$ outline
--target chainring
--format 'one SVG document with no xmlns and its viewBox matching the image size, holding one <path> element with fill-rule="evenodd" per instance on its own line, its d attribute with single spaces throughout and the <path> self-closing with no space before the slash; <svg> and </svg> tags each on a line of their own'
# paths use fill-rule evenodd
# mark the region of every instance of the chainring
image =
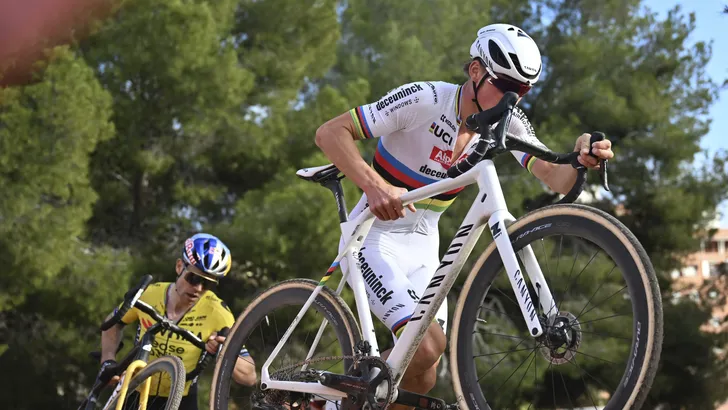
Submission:
<svg viewBox="0 0 728 410">
<path fill-rule="evenodd" d="M 368 408 L 372 410 L 384 410 L 392 402 L 394 394 L 391 369 L 384 359 L 376 356 L 327 356 L 310 359 L 281 368 L 270 374 L 272 380 L 312 382 L 320 381 L 320 372 L 309 367 L 313 364 L 328 361 L 353 360 L 353 365 L 347 370 L 347 375 L 351 375 L 361 377 L 369 374 L 373 368 L 379 369 L 379 373 L 372 381 L 371 385 L 366 394 L 359 397 L 350 397 L 352 406 Z M 305 401 L 310 394 L 271 389 L 259 391 L 254 394 L 259 406 L 268 405 L 280 405 L 291 404 L 301 400 Z M 377 388 L 381 385 L 386 385 L 386 395 L 384 400 L 376 400 Z M 341 410 L 346 410 L 347 406 L 343 406 Z M 300 371 L 305 366 L 306 370 Z"/>
<path fill-rule="evenodd" d="M 375 356 L 366 356 L 360 358 L 357 364 L 360 369 L 366 369 L 367 377 L 373 368 L 379 369 L 379 373 L 372 380 L 366 395 L 365 399 L 369 409 L 374 410 L 385 410 L 393 400 L 394 392 L 391 369 L 387 362 L 379 357 Z M 377 400 L 377 392 L 380 386 L 386 386 L 386 394 L 384 400 Z"/>
</svg>

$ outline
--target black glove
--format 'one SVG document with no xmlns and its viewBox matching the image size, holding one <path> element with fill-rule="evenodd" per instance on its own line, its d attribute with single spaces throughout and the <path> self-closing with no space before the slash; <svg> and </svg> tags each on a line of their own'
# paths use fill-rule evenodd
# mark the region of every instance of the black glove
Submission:
<svg viewBox="0 0 728 410">
<path fill-rule="evenodd" d="M 117 369 L 117 364 L 116 360 L 110 359 L 112 360 L 107 360 L 102 363 L 96 379 L 103 384 L 107 384 L 116 373 Z"/>
</svg>

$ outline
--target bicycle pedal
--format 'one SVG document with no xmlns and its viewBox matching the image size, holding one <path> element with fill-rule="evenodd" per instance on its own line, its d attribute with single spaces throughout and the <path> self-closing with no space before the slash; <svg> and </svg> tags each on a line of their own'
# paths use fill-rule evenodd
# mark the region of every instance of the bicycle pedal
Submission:
<svg viewBox="0 0 728 410">
<path fill-rule="evenodd" d="M 444 400 L 419 394 L 401 389 L 398 389 L 398 393 L 397 398 L 394 403 L 401 404 L 427 410 L 449 410 L 447 405 Z"/>
</svg>

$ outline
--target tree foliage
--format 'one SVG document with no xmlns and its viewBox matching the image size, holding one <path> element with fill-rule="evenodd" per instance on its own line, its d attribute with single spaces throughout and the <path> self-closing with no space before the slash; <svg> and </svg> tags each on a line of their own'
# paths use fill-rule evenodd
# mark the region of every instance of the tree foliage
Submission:
<svg viewBox="0 0 728 410">
<path fill-rule="evenodd" d="M 84 246 L 75 240 L 85 232 L 87 220 L 92 216 L 92 205 L 98 199 L 89 181 L 89 155 L 99 143 L 109 140 L 114 134 L 114 125 L 111 121 L 111 99 L 94 77 L 93 71 L 66 48 L 56 48 L 49 53 L 49 61 L 39 67 L 42 80 L 28 86 L 0 90 L 0 185 L 5 193 L 4 198 L 0 203 L 0 263 L 5 267 L 0 274 L 3 285 L 0 291 L 0 312 L 22 301 L 24 295 L 39 286 L 41 282 L 58 274 L 69 262 L 69 250 Z"/>
<path fill-rule="evenodd" d="M 661 277 L 664 295 L 669 295 L 667 275 L 699 244 L 699 237 L 728 193 L 725 151 L 708 158 L 698 145 L 711 126 L 707 113 L 720 87 L 704 73 L 712 52 L 710 44 L 688 40 L 699 22 L 676 7 L 662 20 L 644 8 L 639 0 L 536 1 L 413 0 L 406 3 L 376 0 L 155 1 L 127 0 L 82 43 L 51 50 L 45 63 L 39 63 L 33 83 L 0 90 L 0 186 L 6 194 L 0 202 L 1 289 L 0 294 L 0 327 L 11 331 L 0 339 L 0 369 L 13 368 L 17 376 L 0 387 L 3 398 L 12 408 L 74 408 L 95 375 L 96 365 L 86 355 L 99 344 L 98 325 L 134 278 L 149 273 L 157 280 L 170 280 L 183 239 L 199 229 L 218 235 L 230 246 L 235 263 L 219 292 L 237 315 L 254 294 L 274 282 L 294 277 L 319 278 L 336 255 L 340 229 L 331 192 L 295 177 L 295 169 L 328 163 L 313 142 L 319 124 L 406 82 L 420 80 L 466 81 L 461 69 L 478 28 L 495 21 L 510 21 L 528 31 L 541 46 L 545 65 L 542 80 L 522 102 L 539 138 L 556 151 L 571 150 L 578 134 L 601 129 L 613 140 L 616 157 L 610 164 L 610 193 L 590 185 L 597 206 L 617 215 L 642 241 Z M 700 330 L 707 311 L 686 301 L 676 307 L 666 303 L 666 350 L 649 406 L 721 402 L 726 396 L 722 377 L 692 377 L 690 390 L 676 388 L 692 375 L 721 375 L 726 361 L 712 352 L 724 344 L 722 336 Z M 511 212 L 518 216 L 550 199 L 550 191 L 506 155 L 495 160 Z M 442 253 L 476 193 L 472 187 L 459 197 L 441 220 Z M 453 400 L 445 363 L 435 392 Z M 359 189 L 344 181 L 349 209 L 358 199 Z M 363 157 L 371 159 L 374 142 L 359 144 Z M 489 242 L 484 236 L 476 252 Z M 685 353 L 669 353 L 668 345 Z"/>
</svg>

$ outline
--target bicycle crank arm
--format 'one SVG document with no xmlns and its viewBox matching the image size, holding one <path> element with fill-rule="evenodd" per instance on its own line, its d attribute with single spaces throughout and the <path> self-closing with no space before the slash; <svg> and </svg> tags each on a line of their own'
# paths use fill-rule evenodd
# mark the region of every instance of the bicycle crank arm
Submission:
<svg viewBox="0 0 728 410">
<path fill-rule="evenodd" d="M 324 372 L 320 377 L 319 382 L 320 380 L 321 385 L 332 388 L 351 395 L 356 396 L 364 394 L 368 391 L 370 383 L 368 381 L 358 377 L 342 375 L 328 372 Z"/>
<path fill-rule="evenodd" d="M 396 404 L 400 404 L 410 406 L 426 410 L 446 410 L 447 406 L 444 400 L 423 395 L 404 390 L 400 388 L 398 390 L 397 399 L 393 402 Z"/>
</svg>

